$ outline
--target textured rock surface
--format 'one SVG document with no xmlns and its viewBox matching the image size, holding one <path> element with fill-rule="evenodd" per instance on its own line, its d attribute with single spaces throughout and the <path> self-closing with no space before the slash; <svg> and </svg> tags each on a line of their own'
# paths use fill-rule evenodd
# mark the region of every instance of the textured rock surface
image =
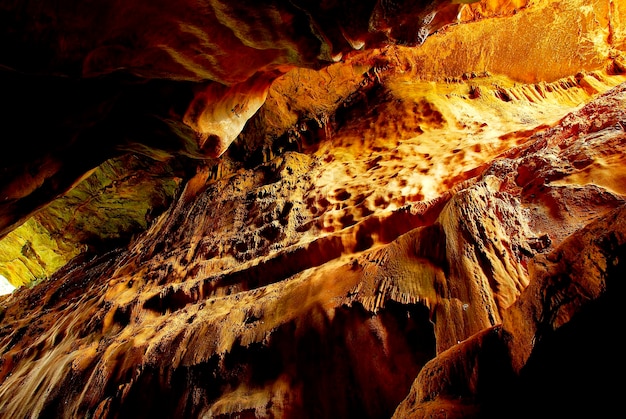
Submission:
<svg viewBox="0 0 626 419">
<path fill-rule="evenodd" d="M 609 415 L 616 403 L 617 394 L 610 382 L 625 365 L 613 347 L 616 338 L 614 332 L 624 320 L 615 300 L 622 289 L 625 216 L 624 194 L 614 192 L 623 180 L 620 174 L 605 179 L 587 156 L 597 152 L 620 160 L 626 137 L 623 127 L 625 90 L 623 86 L 615 91 L 616 97 L 605 97 L 566 117 L 554 128 L 538 134 L 525 146 L 496 166 L 499 177 L 514 180 L 514 185 L 508 185 L 503 189 L 518 200 L 514 208 L 529 209 L 526 227 L 544 234 L 532 236 L 521 250 L 523 265 L 530 281 L 513 304 L 502 311 L 502 319 L 495 328 L 488 328 L 442 353 L 422 369 L 409 395 L 398 408 L 393 417 L 488 417 L 499 417 L 506 406 L 517 406 L 511 417 L 526 417 L 540 411 L 550 415 Z M 542 164 L 529 172 L 527 162 L 542 158 Z M 592 172 L 594 177 L 574 184 L 571 180 Z M 503 176 L 502 167 L 513 170 L 512 175 Z M 543 191 L 528 187 L 534 183 Z M 477 412 L 476 404 L 485 406 Z M 581 220 L 578 226 L 571 218 Z M 505 246 L 512 250 L 518 246 Z"/>
<path fill-rule="evenodd" d="M 151 2 L 74 4 L 62 1 L 55 12 L 33 1 L 2 4 L 4 63 L 1 80 L 14 107 L 3 118 L 17 126 L 33 119 L 32 98 L 39 97 L 42 121 L 2 156 L 0 272 L 22 287 L 0 300 L 0 412 L 3 417 L 328 417 L 409 418 L 530 417 L 541 411 L 552 416 L 605 415 L 619 406 L 618 388 L 611 385 L 624 367 L 617 340 L 624 317 L 616 304 L 623 287 L 626 228 L 626 101 L 624 5 L 609 1 L 487 1 L 471 4 L 404 2 L 269 2 L 264 6 L 188 2 L 176 6 Z M 57 105 L 60 94 L 68 95 L 71 107 Z M 88 25 L 98 15 L 98 31 Z M 411 45 L 385 46 L 384 41 Z"/>
<path fill-rule="evenodd" d="M 89 170 L 129 149 L 141 152 L 150 149 L 199 157 L 216 157 L 222 154 L 263 102 L 271 81 L 294 67 L 318 68 L 337 60 L 344 54 L 367 45 L 369 49 L 391 42 L 414 45 L 423 41 L 429 32 L 424 19 L 432 23 L 439 10 L 457 10 L 462 6 L 438 0 L 431 2 L 323 2 L 272 0 L 260 3 L 234 5 L 218 0 L 177 2 L 173 4 L 143 0 L 128 2 L 95 1 L 84 4 L 69 0 L 45 6 L 37 2 L 9 1 L 0 5 L 3 89 L 5 102 L 12 104 L 4 118 L 16 127 L 27 123 L 33 129 L 23 133 L 29 140 L 12 142 L 8 153 L 0 160 L 3 170 L 0 215 L 0 232 L 2 236 L 24 221 L 24 217 L 65 192 Z M 439 27 L 453 22 L 456 15 L 445 12 L 436 20 Z M 46 112 L 33 111 L 34 100 Z M 33 113 L 42 118 L 32 125 Z"/>
</svg>

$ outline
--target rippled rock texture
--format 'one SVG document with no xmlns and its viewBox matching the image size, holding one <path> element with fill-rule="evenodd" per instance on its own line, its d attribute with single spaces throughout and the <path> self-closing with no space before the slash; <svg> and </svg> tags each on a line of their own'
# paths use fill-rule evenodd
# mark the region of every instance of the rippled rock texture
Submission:
<svg viewBox="0 0 626 419">
<path fill-rule="evenodd" d="M 620 406 L 617 381 L 624 366 L 617 339 L 625 317 L 617 302 L 624 289 L 626 230 L 626 81 L 624 60 L 626 8 L 617 2 L 387 2 L 271 2 L 264 8 L 245 3 L 234 7 L 215 1 L 174 5 L 140 1 L 96 8 L 62 2 L 57 13 L 30 2 L 2 4 L 4 16 L 33 15 L 3 28 L 3 45 L 8 48 L 1 79 L 15 105 L 6 122 L 20 125 L 33 118 L 32 95 L 39 92 L 46 126 L 37 126 L 3 155 L 0 272 L 22 288 L 0 299 L 0 412 L 3 417 L 99 417 L 464 418 L 605 416 Z M 100 27 L 79 39 L 91 17 L 100 16 Z M 71 107 L 55 106 L 61 93 L 69 96 Z"/>
</svg>

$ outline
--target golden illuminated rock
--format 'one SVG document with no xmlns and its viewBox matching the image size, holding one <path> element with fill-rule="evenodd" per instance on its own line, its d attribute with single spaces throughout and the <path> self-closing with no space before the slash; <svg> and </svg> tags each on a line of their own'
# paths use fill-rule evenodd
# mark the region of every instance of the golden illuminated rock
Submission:
<svg viewBox="0 0 626 419">
<path fill-rule="evenodd" d="M 3 99 L 11 105 L 4 116 L 9 124 L 16 127 L 31 126 L 20 133 L 27 141 L 13 141 L 1 161 L 3 180 L 0 185 L 0 238 L 22 223 L 28 216 L 70 189 L 100 164 L 129 150 L 158 157 L 184 154 L 202 159 L 220 156 L 262 104 L 271 81 L 294 67 L 319 68 L 341 59 L 344 53 L 395 43 L 414 45 L 422 42 L 439 10 L 446 10 L 436 19 L 438 28 L 457 21 L 452 11 L 462 6 L 439 0 L 431 2 L 322 2 L 273 0 L 257 5 L 232 5 L 220 0 L 177 2 L 173 4 L 148 1 L 114 2 L 99 0 L 85 5 L 63 0 L 54 6 L 10 0 L 0 5 L 3 88 Z"/>
<path fill-rule="evenodd" d="M 270 86 L 274 76 L 262 75 L 230 87 L 226 87 L 220 84 L 210 83 L 206 88 L 195 95 L 183 118 L 183 122 L 192 129 L 198 138 L 198 147 L 210 157 L 220 157 L 241 132 L 249 118 L 253 116 L 264 103 Z"/>
<path fill-rule="evenodd" d="M 597 152 L 612 161 L 620 160 L 626 137 L 622 124 L 625 114 L 626 86 L 622 86 L 564 118 L 556 127 L 535 135 L 529 142 L 492 169 L 499 177 L 513 181 L 496 194 L 514 199 L 516 212 L 525 215 L 528 224 L 519 226 L 535 232 L 523 243 L 500 242 L 507 245 L 500 252 L 518 252 L 523 274 L 529 278 L 528 284 L 502 313 L 502 320 L 441 353 L 421 370 L 410 393 L 396 411 L 394 417 L 422 418 L 445 411 L 449 417 L 498 417 L 502 410 L 514 408 L 511 417 L 527 417 L 540 407 L 547 415 L 609 415 L 617 390 L 605 379 L 615 375 L 614 367 L 624 367 L 612 346 L 614 329 L 625 318 L 615 303 L 624 269 L 623 265 L 625 216 L 624 195 L 613 182 L 608 186 L 601 174 L 591 167 L 593 159 L 585 159 L 586 154 Z M 578 176 L 590 170 L 596 172 L 598 181 L 569 182 L 565 179 Z M 623 182 L 618 162 L 612 172 L 617 183 Z M 485 259 L 491 267 L 494 255 L 485 251 Z M 528 171 L 529 163 L 540 159 L 541 164 Z M 495 274 L 493 278 L 499 281 L 509 275 Z M 580 402 L 580 397 L 591 397 L 593 402 Z M 514 171 L 507 176 L 501 170 Z"/>
<path fill-rule="evenodd" d="M 60 1 L 57 10 L 18 1 L 3 4 L 2 46 L 7 47 L 0 79 L 14 105 L 3 117 L 10 127 L 41 117 L 22 141 L 8 143 L 0 179 L 0 273 L 22 287 L 0 299 L 0 417 L 94 417 L 467 418 L 565 416 L 605 417 L 619 406 L 619 387 L 612 384 L 624 366 L 616 339 L 624 317 L 617 302 L 623 290 L 626 202 L 626 138 L 625 7 L 614 1 L 388 1 L 227 3 L 215 0 L 169 4 L 144 1 L 75 5 Z M 63 93 L 71 105 L 59 104 Z"/>
</svg>

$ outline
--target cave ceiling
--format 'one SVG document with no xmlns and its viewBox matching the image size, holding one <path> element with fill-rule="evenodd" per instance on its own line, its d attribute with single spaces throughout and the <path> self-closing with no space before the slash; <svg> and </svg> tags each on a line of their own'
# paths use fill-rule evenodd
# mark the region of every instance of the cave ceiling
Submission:
<svg viewBox="0 0 626 419">
<path fill-rule="evenodd" d="M 3 23 L 1 77 L 7 132 L 2 162 L 0 218 L 0 273 L 17 286 L 46 278 L 73 257 L 83 252 L 114 247 L 141 231 L 171 202 L 179 186 L 201 166 L 211 166 L 215 177 L 263 162 L 286 150 L 302 151 L 310 142 L 319 145 L 339 133 L 357 160 L 372 151 L 356 137 L 378 136 L 380 132 L 361 132 L 349 119 L 360 113 L 381 112 L 382 123 L 364 114 L 384 132 L 384 124 L 397 124 L 413 107 L 419 111 L 391 133 L 388 144 L 419 135 L 423 150 L 431 143 L 451 144 L 449 124 L 464 125 L 477 134 L 466 146 L 490 150 L 451 169 L 468 170 L 505 150 L 510 145 L 495 139 L 500 135 L 550 124 L 595 94 L 619 83 L 624 66 L 623 7 L 620 2 L 531 2 L 519 0 L 474 2 L 274 2 L 253 6 L 243 3 L 234 7 L 221 2 L 164 4 L 138 1 L 106 4 L 62 2 L 55 8 L 34 2 L 5 2 L 1 7 Z M 489 126 L 489 134 L 471 124 L 489 124 L 490 116 L 512 126 Z M 450 164 L 433 155 L 439 173 L 451 170 Z M 381 101 L 397 101 L 398 109 L 369 109 L 382 106 Z M 510 100 L 520 103 L 519 109 L 499 105 Z M 441 183 L 440 174 L 425 183 Z M 437 119 L 441 108 L 449 113 Z"/>
<path fill-rule="evenodd" d="M 556 348 L 574 338 L 569 330 L 614 314 L 616 282 L 624 270 L 626 177 L 626 3 L 615 0 L 255 1 L 6 1 L 0 3 L 0 77 L 4 147 L 0 157 L 0 274 L 18 290 L 0 298 L 0 378 L 0 413 L 17 417 L 147 417 L 163 411 L 172 417 L 379 417 L 499 417 L 486 406 L 504 406 L 527 397 L 543 401 L 545 365 L 553 365 Z M 517 384 L 515 395 L 507 394 L 497 383 Z M 355 390 L 322 391 L 338 382 Z M 536 404 L 530 404 L 510 417 L 525 417 Z M 152 391 L 162 400 L 146 402 L 144 393 Z M 320 374 L 311 358 L 333 371 Z M 583 345 L 590 357 L 603 356 Z"/>
</svg>

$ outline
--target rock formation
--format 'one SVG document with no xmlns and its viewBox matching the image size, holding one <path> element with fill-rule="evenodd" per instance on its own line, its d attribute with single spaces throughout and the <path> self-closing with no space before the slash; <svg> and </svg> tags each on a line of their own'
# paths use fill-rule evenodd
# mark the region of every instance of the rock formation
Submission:
<svg viewBox="0 0 626 419">
<path fill-rule="evenodd" d="M 0 161 L 0 273 L 20 288 L 0 299 L 0 416 L 10 418 L 84 418 L 166 417 L 395 418 L 604 417 L 619 408 L 619 379 L 625 366 L 617 343 L 624 315 L 618 308 L 626 265 L 626 5 L 615 0 L 362 1 L 338 1 L 192 2 L 61 2 L 53 5 L 11 0 L 0 5 L 1 76 L 6 110 L 2 115 L 8 139 Z"/>
</svg>

